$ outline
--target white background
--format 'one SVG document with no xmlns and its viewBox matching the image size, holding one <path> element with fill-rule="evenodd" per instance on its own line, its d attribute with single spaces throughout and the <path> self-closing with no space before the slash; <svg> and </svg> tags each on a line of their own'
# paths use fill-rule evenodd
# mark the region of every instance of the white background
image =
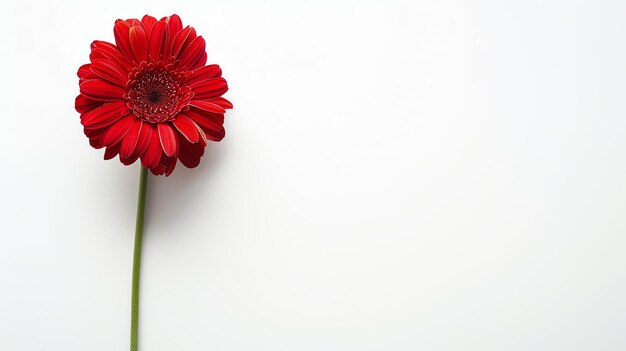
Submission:
<svg viewBox="0 0 626 351">
<path fill-rule="evenodd" d="M 400 350 L 626 350 L 626 39 L 626 4 L 622 1 L 352 1 L 259 2 L 253 1 L 159 3 L 110 1 L 3 2 L 1 27 L 0 222 L 0 350 L 72 350 L 107 351 L 128 349 L 131 269 L 138 167 L 102 160 L 103 151 L 90 148 L 72 104 L 78 91 L 76 69 L 88 60 L 90 42 L 95 39 L 113 40 L 114 19 L 176 13 L 206 38 L 210 63 L 220 63 L 231 88 L 227 95 L 236 108 L 226 116 L 227 139 L 210 145 L 198 169 L 178 168 L 170 178 L 150 177 L 142 275 L 140 348 L 144 351 L 199 350 Z"/>
</svg>

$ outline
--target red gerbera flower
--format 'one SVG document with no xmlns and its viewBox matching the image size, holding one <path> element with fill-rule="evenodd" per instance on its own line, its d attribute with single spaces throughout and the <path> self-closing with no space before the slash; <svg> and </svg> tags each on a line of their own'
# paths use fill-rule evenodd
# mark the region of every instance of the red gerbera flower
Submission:
<svg viewBox="0 0 626 351">
<path fill-rule="evenodd" d="M 225 135 L 223 124 L 225 110 L 232 108 L 232 103 L 221 97 L 228 89 L 219 65 L 206 65 L 205 40 L 191 27 L 183 27 L 180 17 L 175 15 L 158 20 L 147 15 L 140 19 L 116 20 L 114 27 L 115 44 L 96 40 L 91 45 L 90 63 L 81 66 L 78 71 L 80 90 L 75 102 L 76 109 L 80 114 L 85 134 L 94 148 L 106 148 L 104 158 L 110 159 L 118 155 L 122 164 L 129 165 L 140 159 L 143 166 L 150 169 L 154 175 L 171 174 L 179 158 L 185 167 L 193 168 L 199 164 L 207 140 L 220 141 Z"/>
</svg>

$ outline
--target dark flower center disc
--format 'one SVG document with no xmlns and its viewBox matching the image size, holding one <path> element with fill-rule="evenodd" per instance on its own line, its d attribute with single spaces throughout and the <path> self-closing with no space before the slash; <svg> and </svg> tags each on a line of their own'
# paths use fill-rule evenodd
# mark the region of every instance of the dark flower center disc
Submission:
<svg viewBox="0 0 626 351">
<path fill-rule="evenodd" d="M 134 74 L 134 79 L 129 82 L 128 100 L 135 114 L 142 119 L 149 122 L 156 123 L 174 120 L 181 109 L 189 103 L 191 96 L 189 88 L 181 85 L 177 74 L 168 71 L 167 69 L 148 66 Z"/>
</svg>

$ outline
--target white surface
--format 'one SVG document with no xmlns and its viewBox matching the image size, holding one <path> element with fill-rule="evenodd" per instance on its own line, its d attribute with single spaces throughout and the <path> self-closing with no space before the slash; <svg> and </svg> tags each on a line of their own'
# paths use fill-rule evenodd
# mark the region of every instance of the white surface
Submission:
<svg viewBox="0 0 626 351">
<path fill-rule="evenodd" d="M 209 61 L 222 65 L 235 109 L 227 115 L 227 138 L 210 146 L 199 169 L 178 168 L 170 179 L 151 177 L 142 273 L 141 350 L 299 350 L 626 350 L 626 124 L 624 99 L 626 91 L 626 5 L 623 1 L 575 2 L 566 1 L 308 2 L 196 1 L 173 5 L 120 1 L 84 2 L 2 2 L 2 20 L 0 163 L 0 350 L 126 350 L 128 342 L 131 268 L 138 166 L 124 167 L 117 161 L 102 162 L 102 151 L 90 149 L 72 105 L 78 90 L 75 72 L 87 59 L 92 39 L 113 40 L 112 27 L 115 18 L 177 13 L 207 39 Z"/>
</svg>

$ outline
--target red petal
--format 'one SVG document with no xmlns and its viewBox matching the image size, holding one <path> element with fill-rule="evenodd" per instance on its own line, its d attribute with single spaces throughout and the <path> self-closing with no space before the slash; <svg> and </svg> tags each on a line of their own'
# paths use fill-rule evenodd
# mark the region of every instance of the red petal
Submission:
<svg viewBox="0 0 626 351">
<path fill-rule="evenodd" d="M 222 73 L 221 68 L 217 65 L 213 64 L 199 68 L 193 71 L 187 84 L 193 84 L 198 83 L 202 81 L 220 77 Z"/>
<path fill-rule="evenodd" d="M 77 76 L 80 78 L 82 78 L 86 75 L 92 73 L 90 68 L 91 64 L 90 63 L 80 66 L 77 72 Z"/>
<path fill-rule="evenodd" d="M 104 146 L 100 143 L 99 138 L 95 138 L 89 139 L 89 142 L 92 147 L 96 149 L 99 149 L 103 147 Z"/>
<path fill-rule="evenodd" d="M 178 157 L 182 164 L 188 168 L 193 168 L 199 165 L 201 156 L 203 155 L 205 146 L 199 143 L 193 144 L 190 143 L 185 140 L 181 140 L 180 145 L 180 149 Z"/>
<path fill-rule="evenodd" d="M 182 49 L 178 57 L 181 63 L 181 66 L 191 68 L 196 68 L 192 65 L 203 55 L 201 54 L 206 53 L 206 45 L 205 41 L 202 36 L 198 36 L 186 47 Z"/>
<path fill-rule="evenodd" d="M 145 15 L 141 20 L 142 24 L 143 23 L 146 33 L 150 33 L 153 26 L 157 21 L 155 17 L 147 15 Z"/>
<path fill-rule="evenodd" d="M 156 175 L 161 175 L 165 173 L 165 167 L 163 164 L 159 163 L 156 166 L 150 169 L 153 174 Z"/>
<path fill-rule="evenodd" d="M 165 47 L 163 49 L 163 58 L 168 59 L 172 56 L 176 56 L 172 51 L 174 40 L 176 36 L 182 29 L 182 23 L 180 19 L 177 15 L 173 15 L 169 17 L 164 17 L 161 21 L 167 22 L 168 30 L 168 36 Z"/>
<path fill-rule="evenodd" d="M 83 128 L 86 136 L 91 139 L 94 138 L 98 137 L 99 138 L 103 131 L 103 129 L 93 129 Z"/>
<path fill-rule="evenodd" d="M 151 172 L 155 175 L 160 175 L 164 174 L 167 176 L 172 172 L 176 164 L 177 158 L 173 157 L 168 157 L 164 154 L 162 154 L 161 158 L 158 163 L 155 167 L 151 168 Z"/>
<path fill-rule="evenodd" d="M 167 123 L 158 123 L 157 126 L 159 137 L 163 150 L 168 157 L 171 157 L 176 154 L 177 150 L 178 141 L 175 133 L 171 126 Z"/>
<path fill-rule="evenodd" d="M 150 35 L 149 52 L 150 57 L 155 61 L 161 60 L 164 56 L 163 54 L 163 50 L 168 40 L 168 36 L 167 23 L 163 21 L 158 21 L 160 22 L 155 23 L 153 27 Z"/>
<path fill-rule="evenodd" d="M 115 45 L 105 41 L 97 41 L 92 42 L 92 53 L 94 57 L 99 58 L 107 58 L 113 61 L 117 62 L 121 65 L 126 68 L 127 71 L 131 70 L 134 66 L 129 59 L 124 56 L 118 49 Z"/>
<path fill-rule="evenodd" d="M 108 103 L 81 115 L 81 124 L 87 128 L 94 129 L 105 127 L 117 121 L 130 112 L 123 101 L 118 101 L 116 102 Z"/>
<path fill-rule="evenodd" d="M 123 95 L 127 92 L 125 89 L 119 86 L 110 83 L 104 80 L 100 79 L 89 79 L 91 80 L 86 80 L 80 84 L 80 92 L 90 99 L 101 101 L 112 101 L 121 100 Z"/>
<path fill-rule="evenodd" d="M 136 158 L 142 156 L 145 152 L 148 147 L 153 134 L 153 129 L 150 124 L 146 122 L 145 124 L 144 122 L 140 131 L 139 138 L 132 157 Z"/>
<path fill-rule="evenodd" d="M 208 139 L 206 134 L 202 128 L 203 127 L 198 126 L 199 130 L 200 138 L 201 136 L 200 141 L 205 144 L 206 144 L 206 142 L 210 139 Z"/>
<path fill-rule="evenodd" d="M 117 144 L 106 148 L 104 156 L 104 159 L 107 160 L 114 158 L 119 152 L 120 148 L 120 144 L 119 143 Z"/>
<path fill-rule="evenodd" d="M 116 44 L 122 54 L 128 59 L 132 61 L 134 58 L 129 37 L 129 32 L 131 27 L 129 23 L 125 21 L 119 19 L 115 22 L 114 29 L 114 33 Z"/>
<path fill-rule="evenodd" d="M 173 124 L 176 128 L 188 141 L 192 143 L 196 143 L 199 139 L 198 128 L 194 122 L 182 113 L 181 112 L 173 122 Z"/>
<path fill-rule="evenodd" d="M 173 157 L 166 160 L 166 165 L 165 176 L 168 177 L 174 170 L 177 163 L 177 157 Z"/>
<path fill-rule="evenodd" d="M 202 100 L 192 100 L 189 105 L 196 107 L 205 111 L 221 114 L 225 113 L 225 109 L 219 105 L 208 101 Z"/>
<path fill-rule="evenodd" d="M 169 158 L 164 157 L 161 161 L 165 167 L 165 176 L 168 177 L 174 172 L 174 168 L 176 168 L 176 164 L 178 160 L 178 157 L 174 156 L 175 157 L 167 157 Z"/>
<path fill-rule="evenodd" d="M 111 56 L 106 50 L 99 48 L 93 48 L 89 56 L 91 61 L 98 59 L 102 59 L 110 61 L 118 66 L 123 71 L 125 76 L 127 77 L 128 73 L 132 68 L 133 64 L 124 57 L 118 52 L 118 57 Z"/>
<path fill-rule="evenodd" d="M 144 30 L 141 26 L 133 26 L 129 31 L 129 37 L 133 53 L 134 56 L 137 62 L 147 61 L 148 53 L 148 45 L 147 38 L 146 34 Z"/>
<path fill-rule="evenodd" d="M 137 26 L 141 26 L 143 29 L 143 23 L 139 20 L 135 18 L 130 18 L 132 19 L 127 19 L 126 22 L 128 22 L 130 24 L 131 28 Z"/>
<path fill-rule="evenodd" d="M 135 119 L 134 123 L 130 129 L 126 134 L 123 139 L 121 145 L 120 153 L 120 157 L 125 158 L 129 158 L 134 151 L 138 141 L 143 122 L 139 119 Z"/>
<path fill-rule="evenodd" d="M 152 169 L 157 166 L 161 158 L 162 152 L 162 148 L 158 136 L 156 135 L 157 131 L 152 125 L 146 123 L 146 126 L 149 126 L 151 135 L 149 144 L 145 152 L 141 157 L 142 165 L 145 167 Z"/>
<path fill-rule="evenodd" d="M 103 131 L 102 129 L 88 129 L 84 128 L 84 132 L 87 137 L 89 138 L 89 142 L 91 146 L 97 149 L 101 148 L 104 146 L 100 143 L 99 139 Z"/>
<path fill-rule="evenodd" d="M 80 94 L 76 97 L 75 102 L 75 107 L 76 111 L 82 114 L 86 112 L 94 109 L 102 105 L 102 102 L 93 100 L 90 99 L 81 94 Z"/>
<path fill-rule="evenodd" d="M 201 55 L 199 56 L 197 60 L 194 61 L 188 66 L 195 69 L 196 68 L 200 67 L 205 66 L 207 61 L 207 56 L 208 58 L 206 51 L 203 51 Z"/>
<path fill-rule="evenodd" d="M 182 22 L 179 16 L 175 14 L 171 15 L 168 20 L 169 28 L 169 32 L 175 35 L 177 33 L 183 28 Z"/>
<path fill-rule="evenodd" d="M 206 80 L 190 85 L 191 88 L 194 93 L 194 98 L 199 100 L 204 99 L 209 99 L 221 96 L 228 90 L 228 86 L 226 81 L 222 78 L 216 78 L 212 79 Z"/>
<path fill-rule="evenodd" d="M 118 143 L 123 138 L 133 125 L 134 121 L 137 119 L 135 115 L 130 114 L 125 117 L 121 119 L 104 131 L 100 139 L 101 143 L 106 146 L 111 146 Z"/>
<path fill-rule="evenodd" d="M 223 107 L 225 109 L 232 109 L 233 107 L 232 103 L 224 98 L 222 97 L 219 97 L 208 100 L 210 101 L 210 102 L 218 105 Z"/>
<path fill-rule="evenodd" d="M 219 130 L 210 129 L 203 126 L 201 126 L 202 131 L 205 133 L 205 139 L 210 140 L 218 142 L 222 140 L 225 136 L 225 130 L 222 126 Z"/>
<path fill-rule="evenodd" d="M 171 56 L 177 57 L 184 45 L 187 40 L 193 40 L 196 36 L 195 31 L 192 27 L 188 27 L 180 31 L 174 36 L 170 31 L 170 38 L 173 37 L 173 41 L 171 50 Z"/>
<path fill-rule="evenodd" d="M 219 141 L 223 139 L 225 135 L 225 131 L 223 127 L 223 115 L 210 113 L 203 111 L 199 112 L 193 109 L 188 110 L 184 113 L 201 127 L 201 131 L 200 135 L 204 138 L 209 139 L 215 141 Z"/>
<path fill-rule="evenodd" d="M 79 79 L 79 85 L 88 80 L 99 79 L 101 78 L 99 77 L 92 72 L 88 74 L 87 74 Z"/>
<path fill-rule="evenodd" d="M 200 125 L 204 126 L 211 129 L 217 130 L 221 128 L 224 122 L 224 115 L 215 113 L 208 112 L 192 108 L 184 113 L 195 122 Z"/>
<path fill-rule="evenodd" d="M 122 87 L 125 87 L 127 82 L 127 72 L 125 72 L 125 68 L 118 66 L 118 64 L 108 60 L 102 59 L 92 59 L 91 71 L 100 77 L 108 81 L 116 84 Z"/>
</svg>

